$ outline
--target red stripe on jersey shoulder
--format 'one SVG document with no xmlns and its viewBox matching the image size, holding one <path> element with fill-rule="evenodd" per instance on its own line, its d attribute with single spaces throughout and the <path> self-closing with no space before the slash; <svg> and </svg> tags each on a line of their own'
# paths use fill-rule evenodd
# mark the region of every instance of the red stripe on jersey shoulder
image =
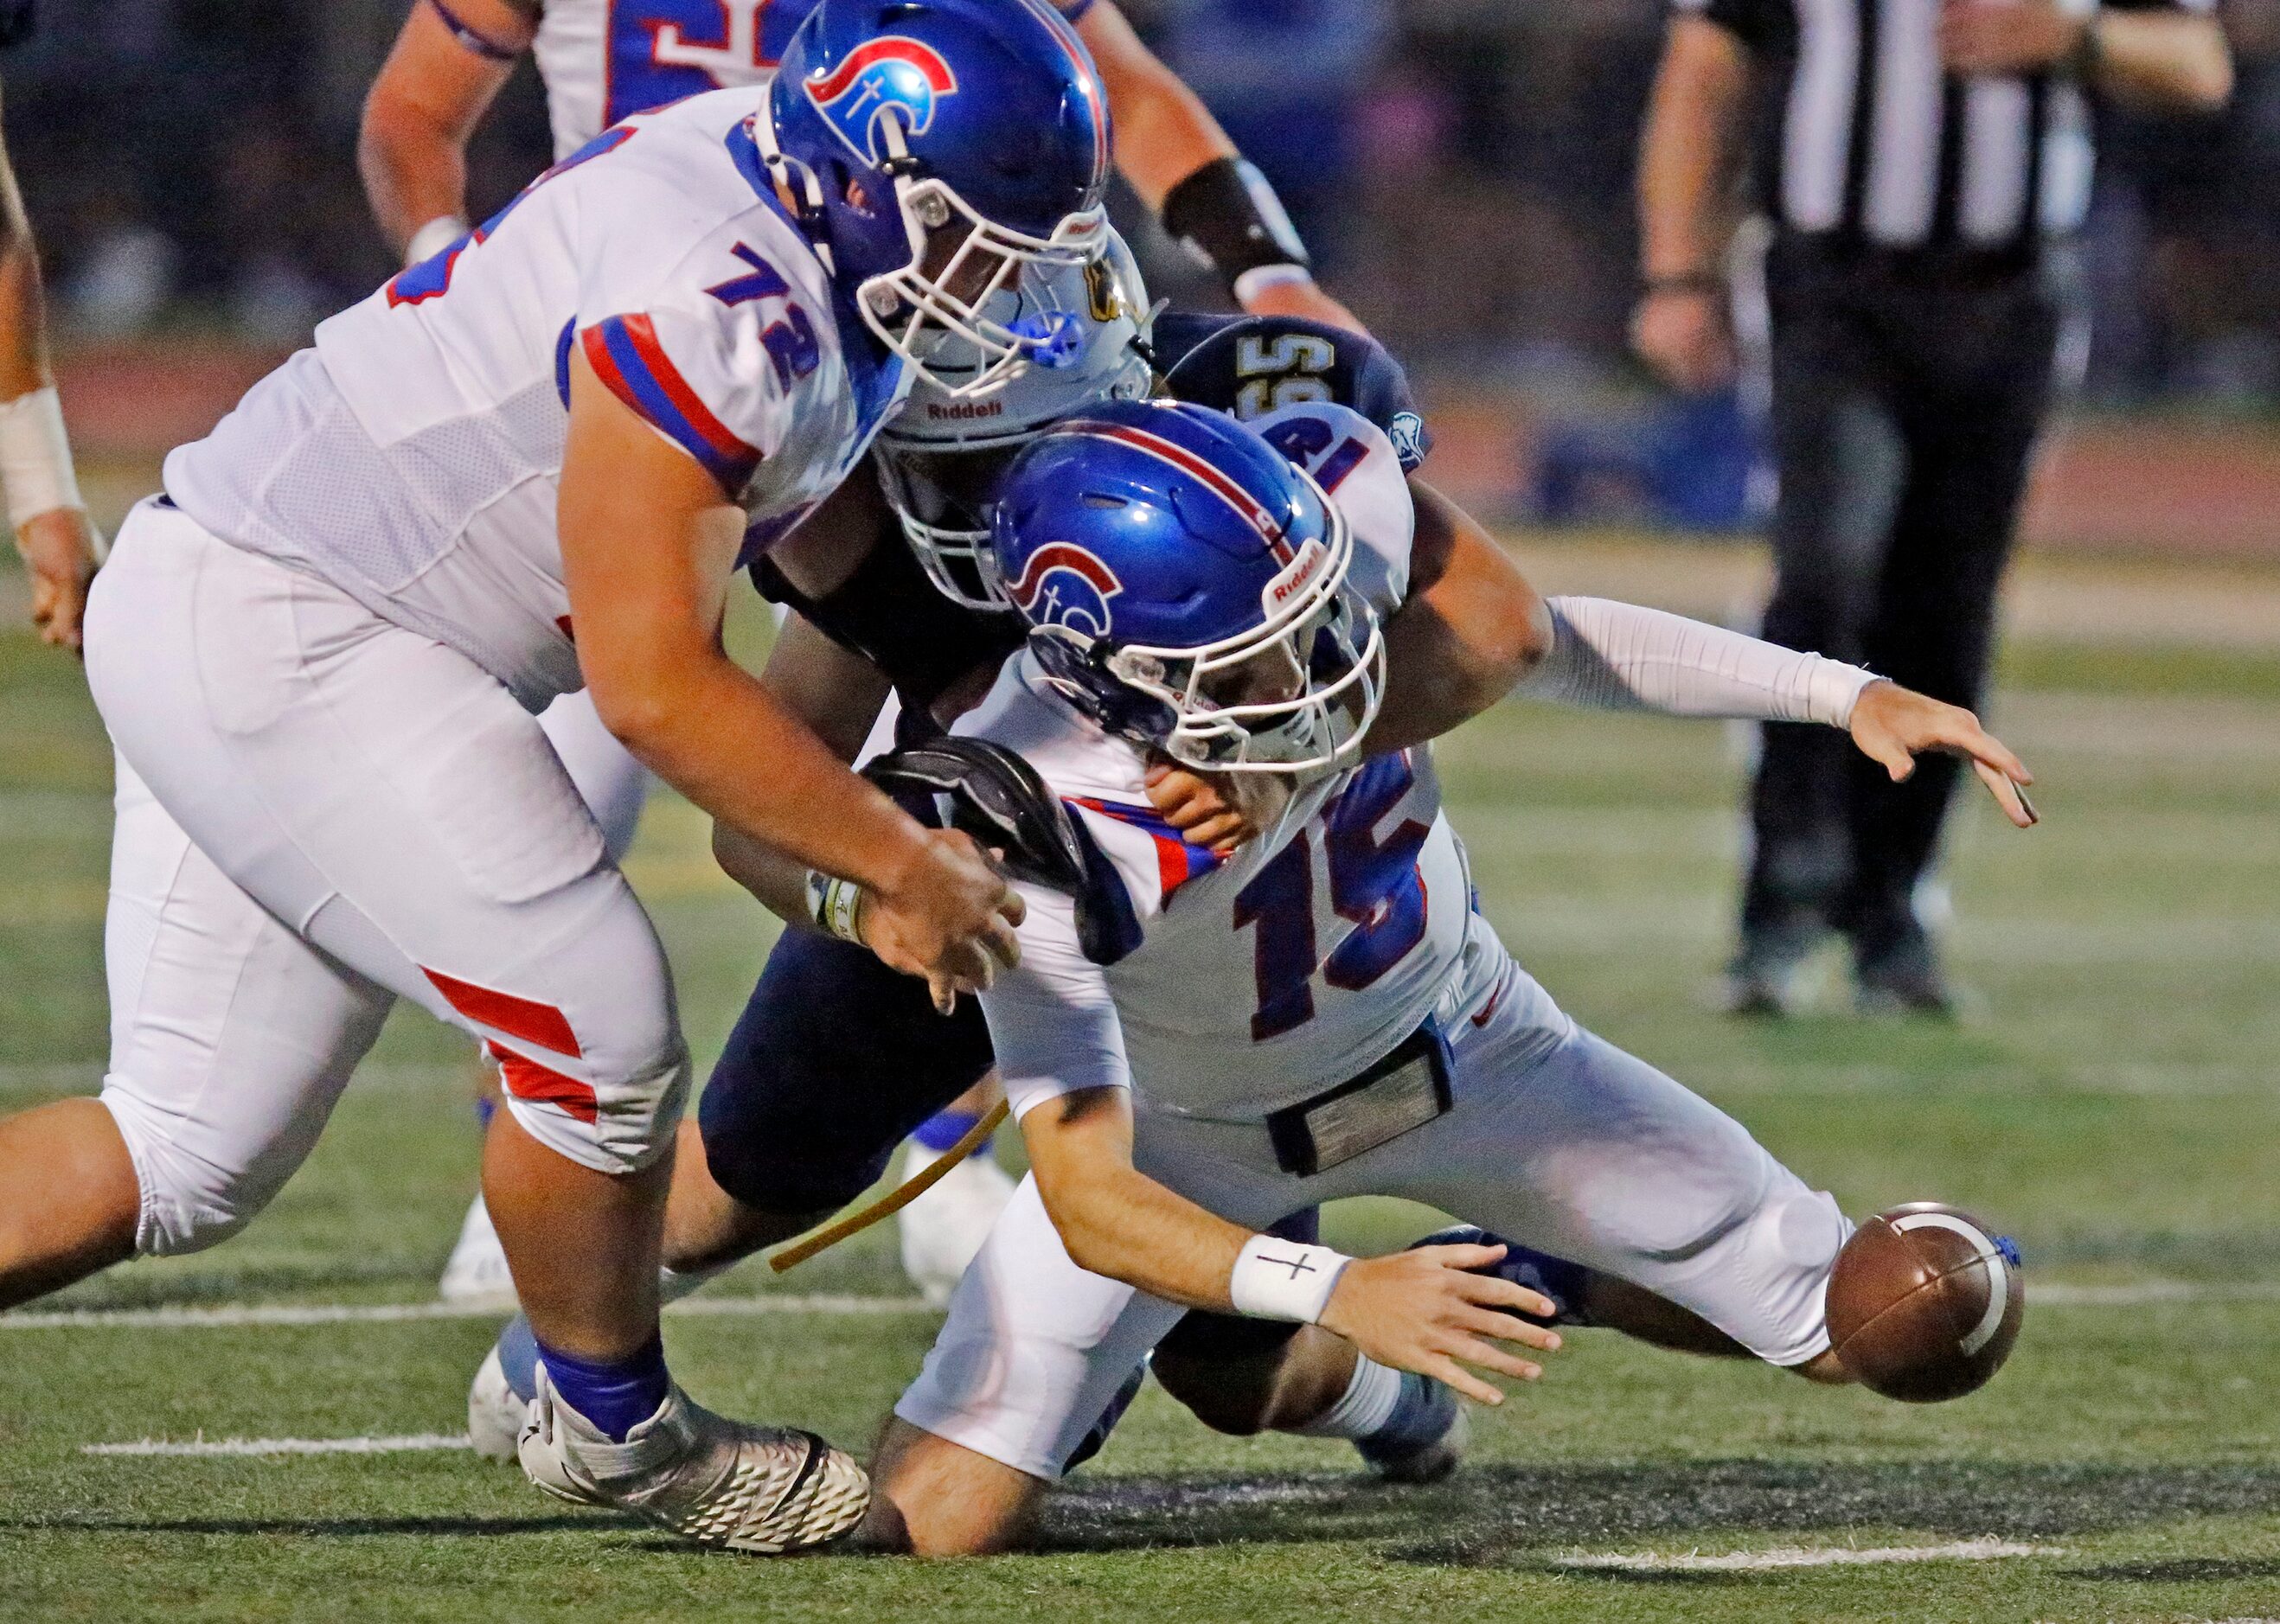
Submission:
<svg viewBox="0 0 2280 1624">
<path fill-rule="evenodd" d="M 624 331 L 658 385 L 716 452 L 727 458 L 758 458 L 758 451 L 720 420 L 679 373 L 661 346 L 650 315 L 637 312 L 622 318 Z"/>
</svg>

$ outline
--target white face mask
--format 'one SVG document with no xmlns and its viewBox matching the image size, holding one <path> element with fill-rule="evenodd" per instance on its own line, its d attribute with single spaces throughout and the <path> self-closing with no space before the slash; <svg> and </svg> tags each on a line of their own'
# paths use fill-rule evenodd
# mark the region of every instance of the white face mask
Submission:
<svg viewBox="0 0 2280 1624">
<path fill-rule="evenodd" d="M 866 326 L 911 366 L 917 381 L 957 399 L 981 399 L 1002 389 L 1059 341 L 1053 330 L 1028 331 L 990 318 L 992 302 L 1013 289 L 1027 266 L 1078 271 L 1100 258 L 1112 235 L 1104 205 L 1064 216 L 1050 237 L 1036 237 L 985 219 L 944 181 L 897 174 L 894 181 L 897 202 L 911 243 L 911 259 L 901 268 L 867 278 L 858 285 L 854 299 Z M 892 158 L 904 157 L 901 126 L 890 118 L 880 127 Z"/>
</svg>

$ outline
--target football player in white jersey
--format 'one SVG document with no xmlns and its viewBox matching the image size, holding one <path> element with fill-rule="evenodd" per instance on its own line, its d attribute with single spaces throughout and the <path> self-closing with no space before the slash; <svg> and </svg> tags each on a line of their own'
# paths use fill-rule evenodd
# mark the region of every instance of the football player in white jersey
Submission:
<svg viewBox="0 0 2280 1624">
<path fill-rule="evenodd" d="M 953 730 L 1018 752 L 1067 807 L 1086 878 L 1073 896 L 1028 885 L 1022 963 L 982 995 L 998 1063 L 1030 1151 L 1032 1173 L 953 1296 L 949 1319 L 874 1456 L 877 1539 L 934 1555 L 1002 1549 L 1091 1437 L 1151 1348 L 1191 1307 L 1322 1326 L 1350 1343 L 1352 1380 L 1406 1369 L 1499 1403 L 1476 1370 L 1531 1380 L 1541 1366 L 1498 1343 L 1556 1349 L 1557 1334 L 1505 1311 L 1551 1315 L 1555 1302 L 1494 1272 L 1501 1248 L 1467 1243 L 1360 1261 L 1259 1232 L 1291 1212 L 1352 1194 L 1393 1194 L 1431 1204 L 1654 1294 L 1701 1332 L 1817 1381 L 1844 1382 L 1822 1318 L 1826 1277 L 1850 1225 L 1728 1116 L 1564 1016 L 1475 912 L 1464 853 L 1442 811 L 1429 753 L 1384 697 L 1383 617 L 1406 594 L 1413 510 L 1390 442 L 1362 417 L 1333 404 L 1297 404 L 1243 427 L 1192 406 L 1135 402 L 1095 409 L 1032 443 L 1000 485 L 994 524 L 999 578 L 1032 630 L 988 699 Z M 1968 715 L 1849 667 L 1654 612 L 1592 599 L 1556 599 L 1539 616 L 1532 691 L 1578 703 L 1839 725 L 1897 774 L 1923 749 L 1967 754 L 2022 827 L 2025 768 Z M 1188 844 L 1147 806 L 1149 765 L 1165 759 L 1283 791 L 1260 836 L 1229 854 Z"/>
<path fill-rule="evenodd" d="M 625 117 L 712 88 L 766 82 L 813 0 L 417 0 L 367 100 L 360 137 L 359 160 L 374 212 L 389 240 L 414 262 L 465 232 L 465 151 L 469 136 L 523 51 L 532 53 L 545 86 L 558 158 Z M 1118 133 L 1117 162 L 1147 205 L 1160 210 L 1168 227 L 1220 270 L 1240 304 L 1255 312 L 1309 318 L 1359 330 L 1359 322 L 1312 280 L 1305 249 L 1263 177 L 1241 158 L 1205 108 L 1143 43 L 1111 0 L 1051 0 L 1095 56 Z M 914 1281 L 930 1294 L 947 1292 L 1011 1190 L 988 1156 L 971 1158 L 902 1216 L 904 1254 Z M 542 723 L 616 857 L 630 847 L 646 796 L 648 777 L 600 724 L 586 695 L 570 694 L 548 709 Z M 446 1301 L 512 1300 L 512 1288 L 481 1199 L 476 1200 L 438 1283 Z M 993 1100 L 976 1097 L 921 1127 L 904 1165 L 914 1174 Z"/>
<path fill-rule="evenodd" d="M 5 495 L 8 525 L 30 576 L 32 621 L 44 643 L 78 648 L 86 594 L 98 561 L 100 540 L 80 495 L 58 397 L 49 369 L 38 250 L 4 148 L 0 146 L 0 492 Z M 0 50 L 15 43 L 32 27 L 29 4 L 0 4 Z"/>
<path fill-rule="evenodd" d="M 359 141 L 359 160 L 374 211 L 389 241 L 415 260 L 464 230 L 466 142 L 521 54 L 531 52 L 544 82 L 558 159 L 623 118 L 710 89 L 764 83 L 775 73 L 787 42 L 817 0 L 417 0 L 367 99 Z M 1113 0 L 1033 0 L 1055 6 L 1075 27 L 1097 63 L 1118 131 L 1116 162 L 1146 204 L 1162 214 L 1169 228 L 1220 271 L 1245 310 L 1359 326 L 1311 277 L 1305 249 L 1263 177 L 1241 158 L 1204 105 L 1136 35 Z"/>
<path fill-rule="evenodd" d="M 1057 17 L 995 0 L 823 0 L 789 50 L 802 70 L 769 91 L 721 90 L 617 126 L 536 182 L 498 216 L 334 319 L 204 440 L 169 457 L 166 494 L 137 507 L 89 601 L 88 675 L 118 752 L 119 810 L 107 938 L 114 1048 L 100 1099 L 62 1102 L 0 1121 L 0 1305 L 28 1299 L 127 1257 L 209 1247 L 248 1223 L 302 1161 L 392 1002 L 407 997 L 485 1042 L 508 1096 L 486 1145 L 486 1189 L 546 1363 L 520 1458 L 535 1482 L 565 1498 L 635 1510 L 703 1543 L 770 1551 L 820 1543 L 859 1519 L 869 1489 L 859 1466 L 812 1435 L 736 1425 L 697 1409 L 670 1382 L 657 1331 L 658 1233 L 689 1069 L 661 948 L 532 716 L 558 694 L 590 683 L 603 720 L 643 761 L 720 820 L 879 892 L 878 953 L 950 998 L 1014 961 L 1020 904 L 971 843 L 924 828 L 847 769 L 719 646 L 722 598 L 736 559 L 766 547 L 833 491 L 915 373 L 954 357 L 970 398 L 1020 373 L 1035 342 L 981 313 L 992 291 L 1027 266 L 1086 264 L 1105 235 L 1106 111 L 1083 50 Z"/>
</svg>

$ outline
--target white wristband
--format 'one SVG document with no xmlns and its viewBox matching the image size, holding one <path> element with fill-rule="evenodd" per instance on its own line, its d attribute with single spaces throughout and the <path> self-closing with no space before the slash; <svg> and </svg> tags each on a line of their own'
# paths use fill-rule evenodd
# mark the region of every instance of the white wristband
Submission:
<svg viewBox="0 0 2280 1624">
<path fill-rule="evenodd" d="M 1351 1258 L 1327 1247 L 1298 1243 L 1267 1234 L 1255 1234 L 1245 1242 L 1231 1273 L 1228 1288 L 1231 1303 L 1238 1312 L 1253 1317 L 1303 1323 L 1316 1323 L 1326 1307 L 1342 1270 Z"/>
<path fill-rule="evenodd" d="M 73 470 L 57 389 L 49 385 L 0 404 L 0 487 L 4 485 L 12 529 L 41 514 L 58 509 L 84 507 Z"/>
<path fill-rule="evenodd" d="M 859 932 L 859 915 L 863 894 L 859 883 L 810 870 L 805 885 L 809 914 L 819 928 L 836 938 L 863 946 Z"/>
<path fill-rule="evenodd" d="M 443 215 L 431 219 L 419 228 L 409 240 L 404 254 L 404 264 L 408 266 L 428 259 L 468 232 L 468 224 L 458 215 Z"/>
</svg>

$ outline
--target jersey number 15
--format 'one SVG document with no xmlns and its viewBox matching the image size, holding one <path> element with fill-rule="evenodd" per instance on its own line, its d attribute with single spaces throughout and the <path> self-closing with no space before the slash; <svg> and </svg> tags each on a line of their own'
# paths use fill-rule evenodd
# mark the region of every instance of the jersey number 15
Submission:
<svg viewBox="0 0 2280 1624">
<path fill-rule="evenodd" d="M 1254 1042 L 1263 1042 L 1304 1024 L 1315 1014 L 1313 979 L 1318 969 L 1329 986 L 1351 992 L 1370 987 L 1415 947 L 1426 934 L 1428 897 L 1417 859 L 1430 826 L 1407 818 L 1381 841 L 1372 831 L 1414 785 L 1406 753 L 1377 758 L 1357 771 L 1324 817 L 1323 843 L 1332 908 L 1354 926 L 1324 959 L 1317 956 L 1313 842 L 1306 831 L 1267 864 L 1237 895 L 1233 906 L 1236 928 L 1257 927 L 1253 954 L 1257 1003 L 1250 1025 Z"/>
</svg>

